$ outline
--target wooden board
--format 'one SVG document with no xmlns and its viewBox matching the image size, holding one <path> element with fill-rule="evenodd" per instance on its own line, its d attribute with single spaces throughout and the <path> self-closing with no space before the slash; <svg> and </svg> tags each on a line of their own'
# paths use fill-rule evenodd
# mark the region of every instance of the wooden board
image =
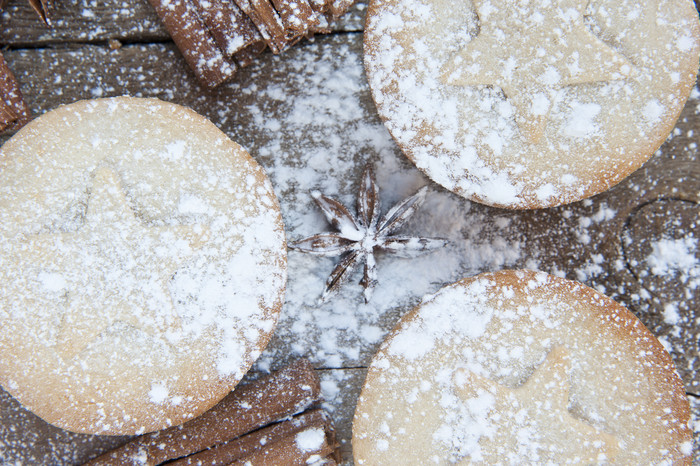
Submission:
<svg viewBox="0 0 700 466">
<path fill-rule="evenodd" d="M 405 228 L 409 234 L 447 237 L 460 257 L 442 265 L 432 257 L 421 258 L 418 267 L 439 268 L 423 277 L 410 275 L 411 262 L 379 257 L 380 289 L 376 302 L 363 305 L 358 285 L 349 286 L 336 301 L 317 306 L 315 300 L 334 262 L 290 253 L 290 293 L 274 339 L 255 371 L 278 367 L 298 356 L 310 357 L 320 372 L 328 396 L 327 406 L 336 422 L 346 462 L 351 463 L 350 432 L 352 415 L 366 367 L 384 334 L 427 293 L 463 276 L 509 267 L 531 267 L 579 280 L 608 294 L 630 308 L 669 348 L 691 397 L 700 397 L 700 293 L 682 273 L 655 273 L 649 259 L 661 240 L 696 240 L 700 215 L 700 166 L 697 141 L 700 134 L 700 95 L 696 92 L 685 109 L 673 134 L 648 164 L 605 194 L 567 206 L 533 212 L 511 212 L 479 205 L 454 196 L 425 178 L 402 156 L 379 121 L 362 71 L 362 4 L 336 25 L 334 34 L 305 41 L 280 56 L 263 54 L 252 67 L 240 70 L 233 81 L 211 92 L 201 89 L 145 0 L 57 2 L 53 31 L 42 26 L 24 1 L 12 0 L 0 18 L 0 44 L 34 115 L 79 99 L 124 95 L 155 97 L 189 106 L 209 118 L 231 137 L 247 148 L 270 175 L 282 206 L 290 240 L 325 230 L 325 223 L 307 193 L 318 188 L 352 206 L 360 171 L 368 160 L 376 166 L 384 210 L 425 183 L 432 187 L 426 205 Z M 6 461 L 22 458 L 29 463 L 74 464 L 124 439 L 81 436 L 57 430 L 26 412 L 4 392 L 0 398 L 0 452 Z M 413 287 L 399 294 L 381 287 L 400 279 Z M 109 40 L 120 40 L 121 48 L 110 48 Z M 442 217 L 433 211 L 448 210 Z"/>
</svg>

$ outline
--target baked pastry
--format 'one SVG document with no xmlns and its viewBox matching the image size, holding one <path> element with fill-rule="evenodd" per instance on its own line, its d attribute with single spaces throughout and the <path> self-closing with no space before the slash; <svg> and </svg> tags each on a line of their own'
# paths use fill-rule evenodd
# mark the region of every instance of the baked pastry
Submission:
<svg viewBox="0 0 700 466">
<path fill-rule="evenodd" d="M 467 1 L 425 0 L 371 0 L 364 38 L 366 71 L 378 112 L 404 153 L 433 180 L 461 196 L 495 206 L 524 209 L 554 206 L 590 197 L 611 187 L 642 165 L 656 151 L 672 129 L 696 80 L 700 50 L 700 27 L 697 10 L 691 0 L 595 0 Z"/>
<path fill-rule="evenodd" d="M 0 355 L 0 384 L 30 410 L 52 424 L 71 431 L 98 434 L 138 434 L 181 423 L 212 407 L 235 386 L 268 342 L 280 311 L 286 279 L 286 244 L 279 208 L 270 184 L 262 170 L 246 152 L 203 117 L 184 107 L 156 100 L 122 97 L 79 102 L 50 111 L 23 128 L 0 149 Z"/>
<path fill-rule="evenodd" d="M 670 357 L 655 337 L 624 307 L 584 285 L 535 271 L 504 271 L 484 274 L 445 287 L 402 318 L 372 360 L 353 421 L 353 447 L 356 464 L 561 464 L 565 463 L 664 464 L 690 464 L 693 437 L 688 427 L 690 407 Z"/>
</svg>

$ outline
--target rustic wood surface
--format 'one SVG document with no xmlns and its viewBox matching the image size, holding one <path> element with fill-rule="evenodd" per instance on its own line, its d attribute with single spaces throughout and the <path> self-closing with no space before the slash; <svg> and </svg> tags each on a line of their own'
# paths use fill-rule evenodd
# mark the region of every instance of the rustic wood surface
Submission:
<svg viewBox="0 0 700 466">
<path fill-rule="evenodd" d="M 290 111 L 281 95 L 296 95 L 321 86 L 336 73 L 357 72 L 361 67 L 363 6 L 362 2 L 334 26 L 335 33 L 303 42 L 278 57 L 265 53 L 252 67 L 240 70 L 232 82 L 210 92 L 199 86 L 146 0 L 115 1 L 55 0 L 53 29 L 44 28 L 25 0 L 10 0 L 0 19 L 0 46 L 19 83 L 34 116 L 78 99 L 123 95 L 156 97 L 188 106 L 211 119 L 227 134 L 247 148 L 266 169 L 274 172 L 280 163 L 269 149 L 271 129 L 278 128 L 274 140 L 292 158 L 315 135 L 284 128 Z M 687 105 L 672 136 L 643 168 L 609 191 L 586 201 L 542 211 L 508 212 L 456 199 L 472 215 L 486 220 L 480 232 L 463 232 L 465 238 L 477 235 L 487 239 L 496 235 L 495 219 L 507 219 L 507 226 L 497 232 L 529 253 L 507 264 L 514 267 L 535 267 L 550 272 L 555 271 L 599 289 L 627 306 L 669 347 L 698 416 L 700 389 L 700 288 L 689 286 L 683 277 L 650 273 L 647 259 L 659 239 L 696 239 L 700 214 L 700 167 L 698 143 L 700 132 L 700 101 L 697 94 Z M 28 464 L 76 464 L 119 443 L 125 439 L 71 434 L 55 428 L 26 412 L 4 392 L 0 391 L 0 461 L 24 460 Z M 351 462 L 350 432 L 352 416 L 367 365 L 376 347 L 369 345 L 344 359 L 338 367 L 316 363 L 321 379 L 343 383 L 336 397 L 329 401 L 346 462 Z M 351 174 L 336 174 L 344 193 L 352 194 L 367 148 L 360 145 L 346 152 Z M 285 329 L 293 323 L 282 321 L 280 334 L 272 342 L 270 364 L 278 367 L 294 357 Z M 381 125 L 365 83 L 354 95 L 361 113 L 356 119 Z M 386 332 L 420 297 L 414 297 L 381 317 L 381 329 Z M 292 183 L 277 191 L 282 207 L 306 194 Z M 413 170 L 395 147 L 389 148 L 403 170 Z M 346 128 L 318 128 L 319 134 L 326 139 Z M 252 109 L 265 109 L 265 126 Z M 680 317 L 669 324 L 669 304 Z M 491 265 L 467 272 L 475 273 L 495 268 Z M 700 465 L 697 441 L 693 460 Z M 300 237 L 291 224 L 289 236 Z M 0 145 L 11 136 L 0 134 Z M 311 63 L 315 66 L 300 67 L 298 63 Z M 377 160 L 378 154 L 369 154 L 371 160 Z"/>
</svg>

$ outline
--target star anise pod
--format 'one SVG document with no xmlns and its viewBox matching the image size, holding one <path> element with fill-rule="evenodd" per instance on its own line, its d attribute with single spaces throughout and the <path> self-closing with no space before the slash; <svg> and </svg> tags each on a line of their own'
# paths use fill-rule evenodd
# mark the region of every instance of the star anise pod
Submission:
<svg viewBox="0 0 700 466">
<path fill-rule="evenodd" d="M 415 194 L 405 199 L 388 211 L 380 220 L 379 213 L 380 209 L 377 184 L 371 167 L 367 165 L 363 172 L 355 216 L 341 203 L 316 191 L 312 192 L 312 196 L 330 223 L 338 231 L 318 234 L 293 243 L 289 247 L 300 251 L 322 256 L 334 256 L 341 255 L 341 259 L 327 280 L 321 301 L 324 301 L 347 281 L 357 267 L 364 262 L 364 274 L 360 283 L 364 289 L 364 299 L 368 302 L 377 283 L 377 271 L 375 252 L 379 250 L 410 257 L 416 253 L 441 247 L 448 242 L 443 239 L 397 236 L 393 234 L 405 223 L 424 201 L 427 193 L 427 187 L 423 187 Z"/>
</svg>

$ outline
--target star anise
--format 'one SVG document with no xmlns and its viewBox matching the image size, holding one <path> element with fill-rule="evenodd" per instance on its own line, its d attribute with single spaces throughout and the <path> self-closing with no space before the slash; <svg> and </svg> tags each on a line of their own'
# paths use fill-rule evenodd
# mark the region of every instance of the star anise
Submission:
<svg viewBox="0 0 700 466">
<path fill-rule="evenodd" d="M 372 168 L 367 164 L 362 176 L 355 216 L 341 203 L 316 191 L 312 192 L 312 196 L 330 223 L 338 231 L 318 234 L 293 243 L 289 247 L 300 251 L 322 256 L 342 256 L 340 261 L 327 279 L 325 288 L 320 301 L 324 301 L 344 284 L 360 264 L 364 263 L 364 274 L 360 283 L 364 289 L 364 299 L 368 302 L 377 283 L 377 270 L 375 256 L 377 250 L 395 253 L 408 257 L 416 253 L 441 247 L 448 242 L 443 239 L 394 236 L 394 232 L 398 230 L 424 202 L 427 192 L 427 187 L 423 187 L 415 194 L 405 199 L 388 211 L 380 220 L 379 215 L 380 207 L 377 187 Z"/>
</svg>

